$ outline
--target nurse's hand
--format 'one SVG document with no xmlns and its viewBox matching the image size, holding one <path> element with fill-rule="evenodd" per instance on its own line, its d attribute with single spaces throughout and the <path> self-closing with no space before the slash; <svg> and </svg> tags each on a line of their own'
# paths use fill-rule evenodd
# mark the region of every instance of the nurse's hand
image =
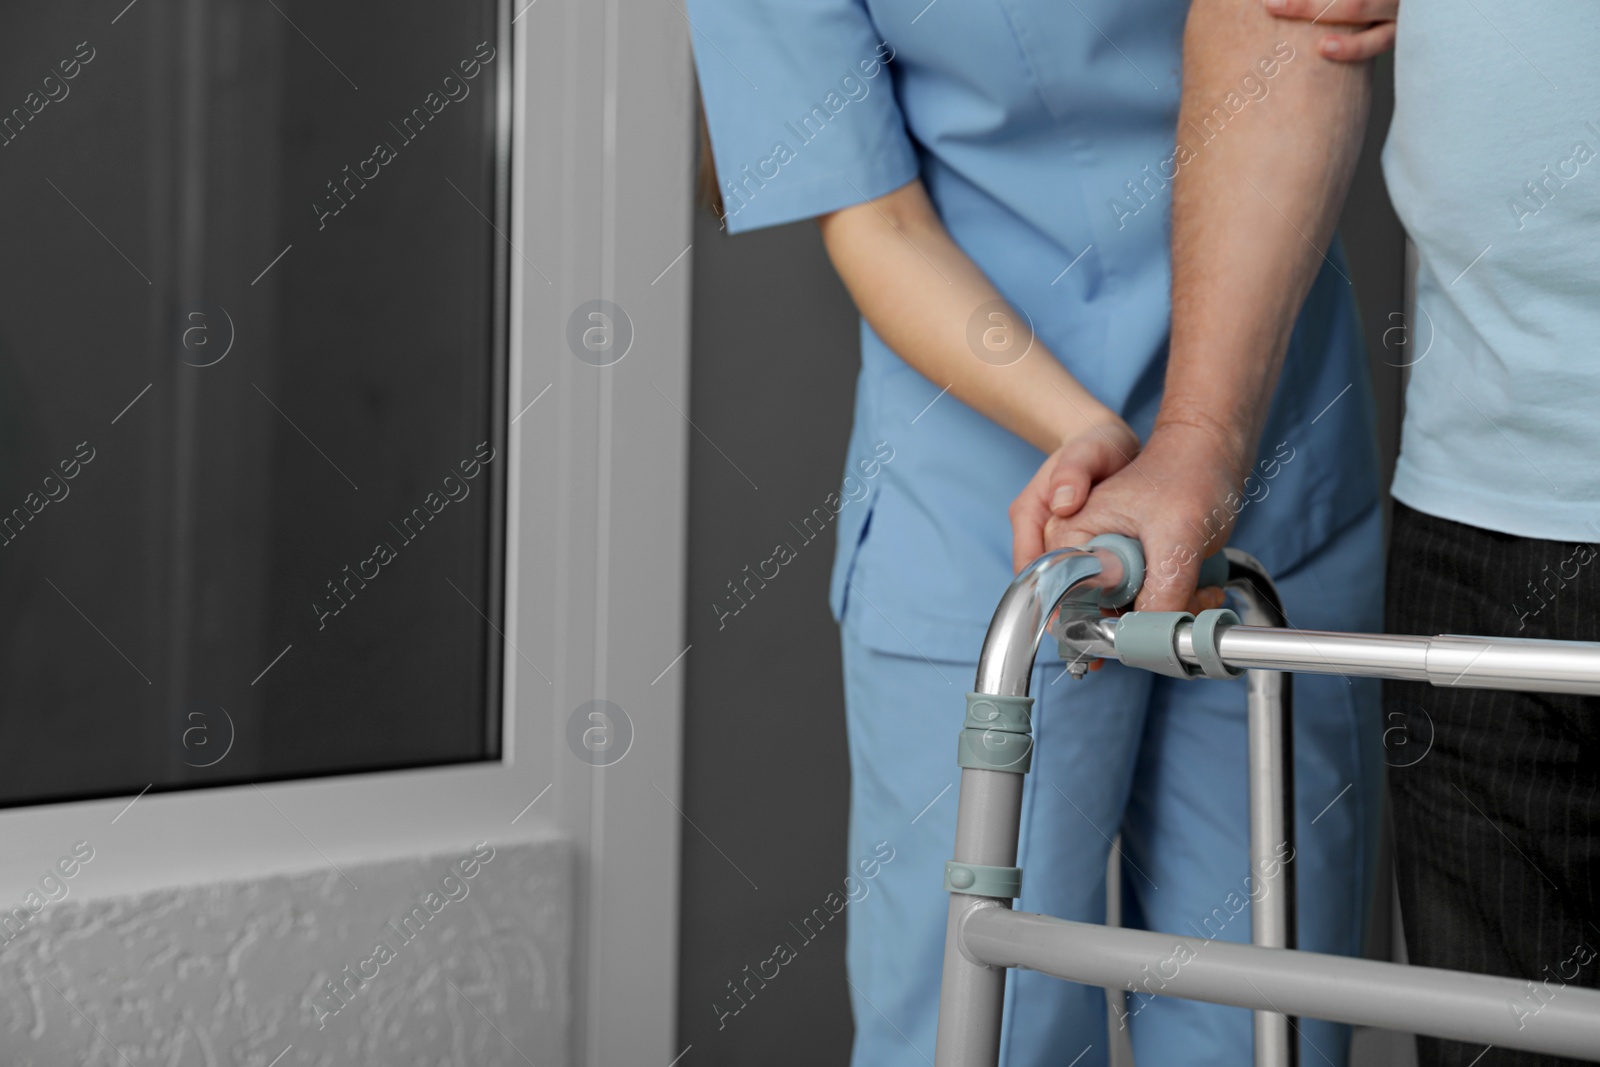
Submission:
<svg viewBox="0 0 1600 1067">
<path fill-rule="evenodd" d="M 1400 0 L 1310 0 L 1265 0 L 1268 12 L 1279 17 L 1313 22 L 1322 25 L 1338 25 L 1348 28 L 1341 32 L 1328 34 L 1318 44 L 1320 54 L 1329 59 L 1344 62 L 1364 61 L 1392 48 L 1395 40 L 1395 24 Z"/>
<path fill-rule="evenodd" d="M 1139 452 L 1140 444 L 1136 434 L 1122 421 L 1114 416 L 1065 442 L 1053 452 L 1010 506 L 1009 515 L 1013 533 L 1013 570 L 1017 573 L 1046 551 L 1045 532 L 1048 523 L 1069 518 L 1082 508 L 1094 486 L 1127 466 Z"/>
<path fill-rule="evenodd" d="M 1045 550 L 1081 545 L 1101 533 L 1117 533 L 1139 538 L 1146 556 L 1146 581 L 1133 606 L 1137 611 L 1195 611 L 1222 605 L 1221 589 L 1196 590 L 1200 562 L 1222 549 L 1233 529 L 1242 485 L 1251 460 L 1239 457 L 1240 448 L 1222 431 L 1203 424 L 1171 423 L 1157 427 L 1137 458 L 1095 486 L 1087 501 L 1069 517 L 1054 517 L 1045 525 Z"/>
</svg>

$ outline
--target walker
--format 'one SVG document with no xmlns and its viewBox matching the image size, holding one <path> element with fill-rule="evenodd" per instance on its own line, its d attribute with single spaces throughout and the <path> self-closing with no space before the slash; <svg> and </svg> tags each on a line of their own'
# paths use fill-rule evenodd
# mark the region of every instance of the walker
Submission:
<svg viewBox="0 0 1600 1067">
<path fill-rule="evenodd" d="M 1084 548 L 1048 552 L 1018 575 L 1001 599 L 985 638 L 958 748 L 961 776 L 954 856 L 943 879 L 950 898 L 937 1034 L 936 1067 L 997 1067 L 1006 968 L 1025 968 L 1074 982 L 1133 991 L 1152 966 L 1178 952 L 1183 962 L 1152 993 L 1254 1009 L 1255 1067 L 1295 1067 L 1299 1042 L 1291 1040 L 1291 1018 L 1305 1016 L 1600 1062 L 1600 991 L 1566 986 L 1531 1018 L 1519 1018 L 1507 1007 L 1527 995 L 1525 981 L 1307 952 L 1294 949 L 1294 864 L 1281 861 L 1294 833 L 1289 671 L 1428 681 L 1435 685 L 1600 695 L 1600 643 L 1447 636 L 1425 637 L 1305 631 L 1288 628 L 1274 585 L 1258 561 L 1232 547 L 1204 562 L 1200 586 L 1226 586 L 1240 601 L 1244 618 L 1227 609 L 1102 617 L 1101 608 L 1127 606 L 1143 582 L 1146 565 L 1137 540 L 1104 534 Z M 1023 784 L 1032 754 L 1030 677 L 1040 642 L 1054 614 L 1053 633 L 1075 679 L 1098 657 L 1176 677 L 1226 679 L 1248 672 L 1250 869 L 1266 890 L 1251 908 L 1252 945 L 1074 922 L 1011 910 L 1023 877 L 1015 865 Z"/>
</svg>

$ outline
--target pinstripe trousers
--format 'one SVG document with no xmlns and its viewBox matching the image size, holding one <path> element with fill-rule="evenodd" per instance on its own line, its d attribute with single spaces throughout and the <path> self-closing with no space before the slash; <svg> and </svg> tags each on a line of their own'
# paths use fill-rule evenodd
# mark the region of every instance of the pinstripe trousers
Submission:
<svg viewBox="0 0 1600 1067">
<path fill-rule="evenodd" d="M 1410 963 L 1526 979 L 1526 994 L 1505 1007 L 1523 1026 L 1537 1026 L 1537 1012 L 1569 986 L 1600 987 L 1600 698 L 1431 687 L 1426 683 L 1386 682 L 1384 698 L 1400 898 Z M 1389 557 L 1386 630 L 1403 635 L 1447 633 L 1600 641 L 1600 548 L 1498 534 L 1396 505 Z M 1417 1042 L 1421 1067 L 1550 1067 L 1579 1061 L 1423 1037 Z"/>
</svg>

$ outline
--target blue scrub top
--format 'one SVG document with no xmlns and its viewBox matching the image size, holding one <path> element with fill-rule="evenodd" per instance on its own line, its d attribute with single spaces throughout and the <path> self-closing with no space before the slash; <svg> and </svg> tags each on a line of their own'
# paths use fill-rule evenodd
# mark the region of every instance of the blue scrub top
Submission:
<svg viewBox="0 0 1600 1067">
<path fill-rule="evenodd" d="M 687 0 L 697 69 L 730 233 L 807 218 L 881 196 L 920 176 L 949 232 L 1075 377 L 1145 437 L 1158 407 L 1169 338 L 1169 181 L 1178 167 L 1267 99 L 1287 69 L 1322 60 L 1282 46 L 1247 72 L 1207 125 L 1175 137 L 1185 2 L 1169 0 Z M 832 609 L 869 648 L 959 662 L 975 659 L 994 609 L 1011 578 L 1008 506 L 1045 458 L 1037 449 L 946 394 L 900 359 L 862 322 L 860 370 L 830 599 Z M 1378 497 L 1369 382 L 1347 269 L 1336 246 L 1314 287 L 1293 335 L 1253 480 L 1238 511 L 1237 543 L 1280 574 L 1367 510 Z"/>
</svg>

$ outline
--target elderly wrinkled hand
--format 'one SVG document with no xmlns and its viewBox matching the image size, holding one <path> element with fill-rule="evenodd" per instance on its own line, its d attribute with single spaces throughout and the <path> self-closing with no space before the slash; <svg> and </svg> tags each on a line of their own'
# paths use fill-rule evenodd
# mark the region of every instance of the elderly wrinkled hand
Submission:
<svg viewBox="0 0 1600 1067">
<path fill-rule="evenodd" d="M 1134 605 L 1136 610 L 1200 610 L 1222 604 L 1221 589 L 1196 590 L 1202 560 L 1221 550 L 1233 530 L 1243 476 L 1231 449 L 1220 444 L 1213 433 L 1201 427 L 1174 425 L 1155 430 L 1142 452 L 1131 462 L 1097 484 L 1081 506 L 1068 515 L 1056 515 L 1045 525 L 1045 550 L 1081 545 L 1100 533 L 1118 533 L 1138 538 L 1146 555 L 1146 581 Z"/>
</svg>

